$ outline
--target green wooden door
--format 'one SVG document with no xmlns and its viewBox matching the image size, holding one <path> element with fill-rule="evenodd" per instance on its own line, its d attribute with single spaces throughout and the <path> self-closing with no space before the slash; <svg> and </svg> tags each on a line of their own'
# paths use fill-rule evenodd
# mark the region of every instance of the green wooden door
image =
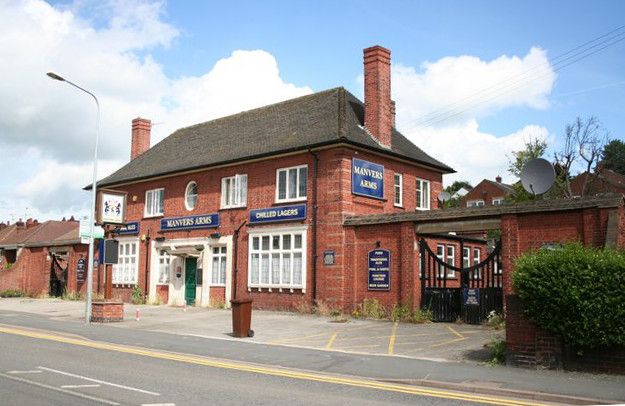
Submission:
<svg viewBox="0 0 625 406">
<path fill-rule="evenodd" d="M 185 259 L 185 298 L 187 305 L 194 305 L 196 296 L 196 277 L 197 263 L 197 259 L 193 257 L 189 257 Z"/>
</svg>

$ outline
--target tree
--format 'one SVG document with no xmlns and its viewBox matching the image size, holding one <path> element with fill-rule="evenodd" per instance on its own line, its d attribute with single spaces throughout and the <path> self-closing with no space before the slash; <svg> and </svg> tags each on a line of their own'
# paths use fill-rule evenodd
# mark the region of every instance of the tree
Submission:
<svg viewBox="0 0 625 406">
<path fill-rule="evenodd" d="M 570 182 L 572 174 L 571 170 L 574 165 L 579 165 L 587 175 L 583 179 L 580 195 L 585 196 L 590 189 L 590 185 L 595 182 L 599 174 L 597 170 L 597 165 L 605 145 L 608 139 L 607 132 L 596 117 L 592 116 L 587 119 L 583 119 L 579 117 L 571 124 L 567 124 L 565 128 L 565 140 L 564 145 L 561 151 L 554 153 L 554 161 L 556 168 L 558 168 L 557 186 L 565 197 L 571 198 L 573 195 Z"/>
<path fill-rule="evenodd" d="M 508 172 L 519 178 L 522 170 L 526 163 L 533 159 L 542 157 L 546 151 L 547 147 L 546 141 L 536 138 L 532 138 L 525 143 L 525 148 L 522 150 L 512 152 L 512 158 L 509 156 L 509 163 Z"/>
<path fill-rule="evenodd" d="M 612 140 L 605 146 L 602 152 L 601 157 L 601 166 L 605 169 L 609 169 L 621 174 L 625 175 L 625 143 L 620 140 Z"/>
</svg>

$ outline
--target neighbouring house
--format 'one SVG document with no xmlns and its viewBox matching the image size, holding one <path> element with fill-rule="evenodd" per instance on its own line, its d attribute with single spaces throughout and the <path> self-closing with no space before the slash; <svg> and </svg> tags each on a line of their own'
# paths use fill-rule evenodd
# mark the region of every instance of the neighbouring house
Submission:
<svg viewBox="0 0 625 406">
<path fill-rule="evenodd" d="M 30 219 L 0 226 L 0 291 L 11 289 L 20 290 L 35 296 L 42 295 L 61 296 L 65 291 L 73 292 L 80 291 L 85 289 L 87 245 L 81 244 L 79 236 L 79 223 L 73 219 L 58 221 L 51 220 L 40 223 L 36 220 Z"/>
<path fill-rule="evenodd" d="M 471 190 L 463 196 L 460 203 L 460 207 L 475 207 L 494 206 L 503 204 L 506 197 L 514 192 L 513 186 L 502 182 L 502 178 L 498 175 L 493 182 L 488 179 L 484 179 Z"/>
<path fill-rule="evenodd" d="M 221 305 L 235 297 L 250 296 L 255 307 L 295 309 L 298 304 L 324 301 L 334 307 L 349 311 L 368 297 L 376 297 L 389 306 L 398 302 L 402 282 L 396 276 L 402 266 L 398 246 L 382 246 L 363 241 L 353 241 L 354 229 L 343 225 L 346 216 L 424 211 L 436 208 L 443 175 L 454 171 L 450 167 L 428 155 L 399 132 L 394 125 L 394 103 L 391 99 L 390 50 L 377 46 L 364 49 L 364 103 L 342 87 L 332 89 L 180 129 L 150 148 L 151 122 L 143 117 L 132 121 L 130 162 L 97 183 L 97 187 L 127 192 L 127 226 L 115 237 L 119 242 L 119 264 L 113 266 L 113 295 L 128 301 L 135 286 L 147 292 L 149 300 L 172 304 Z M 359 244 L 384 256 L 388 269 L 382 281 L 367 284 L 367 271 L 358 269 L 351 244 Z M 417 253 L 413 248 L 415 239 L 413 231 L 406 240 L 415 264 Z"/>
<path fill-rule="evenodd" d="M 572 195 L 574 197 L 589 196 L 593 196 L 601 194 L 610 193 L 625 194 L 625 176 L 610 169 L 599 169 L 598 173 L 591 174 L 584 172 L 573 178 L 570 183 Z"/>
</svg>

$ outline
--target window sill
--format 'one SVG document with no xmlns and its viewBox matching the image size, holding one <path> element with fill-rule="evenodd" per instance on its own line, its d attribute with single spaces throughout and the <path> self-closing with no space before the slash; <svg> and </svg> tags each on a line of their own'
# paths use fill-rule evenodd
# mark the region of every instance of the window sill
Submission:
<svg viewBox="0 0 625 406">
<path fill-rule="evenodd" d="M 302 198 L 293 199 L 281 200 L 276 200 L 274 203 L 274 205 L 280 205 L 285 203 L 289 203 L 306 202 L 308 198 L 304 197 Z"/>
<path fill-rule="evenodd" d="M 415 208 L 416 211 L 428 211 L 431 209 L 429 208 Z"/>
<path fill-rule="evenodd" d="M 144 215 L 143 219 L 151 219 L 164 217 L 164 214 L 159 214 L 155 215 Z"/>
<path fill-rule="evenodd" d="M 228 210 L 245 209 L 248 207 L 245 205 L 241 205 L 243 206 L 227 206 L 221 207 L 220 206 L 219 211 Z"/>
<path fill-rule="evenodd" d="M 208 286 L 212 288 L 212 287 L 216 287 L 225 288 L 226 286 L 225 282 L 224 284 L 209 284 Z"/>
<path fill-rule="evenodd" d="M 395 205 L 392 207 L 399 209 L 405 210 L 404 206 L 402 205 L 393 204 Z"/>
<path fill-rule="evenodd" d="M 295 291 L 302 291 L 302 293 L 305 293 L 305 287 L 301 286 L 278 286 L 256 285 L 248 285 L 248 291 L 256 290 L 259 292 L 267 288 L 268 292 L 278 291 L 276 292 L 288 292 L 292 293 Z"/>
</svg>

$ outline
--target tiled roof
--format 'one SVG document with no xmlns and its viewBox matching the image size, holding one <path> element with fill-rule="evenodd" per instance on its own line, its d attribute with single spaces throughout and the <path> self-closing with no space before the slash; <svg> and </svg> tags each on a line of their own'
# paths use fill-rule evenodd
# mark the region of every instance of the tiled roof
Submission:
<svg viewBox="0 0 625 406">
<path fill-rule="evenodd" d="M 618 207 L 623 204 L 623 195 L 607 195 L 599 197 L 592 197 L 580 199 L 549 199 L 502 205 L 466 208 L 457 208 L 437 210 L 354 216 L 350 216 L 345 219 L 344 226 L 354 226 L 393 223 L 410 221 L 415 222 L 421 222 L 451 220 L 457 220 L 469 218 L 496 217 L 505 214 L 517 214 L 537 212 L 546 212 L 563 211 L 597 207 L 602 208 Z"/>
<path fill-rule="evenodd" d="M 390 150 L 379 145 L 363 126 L 364 118 L 364 104 L 342 87 L 329 90 L 217 119 L 178 130 L 109 176 L 97 182 L 100 187 L 142 180 L 183 171 L 205 168 L 283 153 L 305 150 L 314 147 L 341 143 L 345 143 L 388 154 L 426 166 L 443 173 L 453 173 L 453 169 L 428 155 L 393 128 L 392 146 Z"/>
<path fill-rule="evenodd" d="M 2 230 L 0 234 L 0 248 L 14 248 L 20 246 L 34 247 L 76 244 L 80 242 L 79 233 L 79 222 L 75 221 L 55 221 L 52 220 L 34 225 L 27 229 L 19 227 L 15 224 L 9 226 Z"/>
</svg>

